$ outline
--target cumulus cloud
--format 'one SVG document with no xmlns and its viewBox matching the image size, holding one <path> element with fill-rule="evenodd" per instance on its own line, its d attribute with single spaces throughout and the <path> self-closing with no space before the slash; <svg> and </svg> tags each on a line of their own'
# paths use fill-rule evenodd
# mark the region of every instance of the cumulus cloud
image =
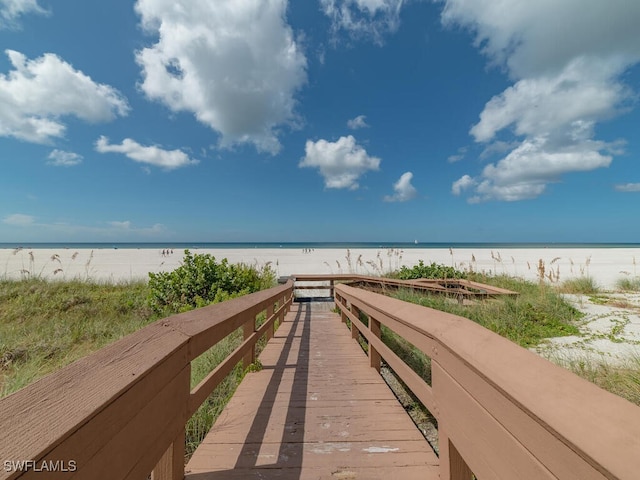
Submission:
<svg viewBox="0 0 640 480">
<path fill-rule="evenodd" d="M 34 224 L 35 220 L 33 216 L 29 215 L 16 213 L 17 214 L 12 214 L 7 216 L 3 219 L 3 223 L 14 226 L 28 226 Z"/>
<path fill-rule="evenodd" d="M 458 196 L 465 190 L 475 185 L 476 181 L 468 175 L 465 175 L 459 179 L 452 184 L 452 193 L 457 196 Z"/>
<path fill-rule="evenodd" d="M 91 123 L 110 121 L 117 117 L 126 115 L 130 109 L 126 100 L 116 89 L 107 85 L 95 83 L 91 78 L 53 54 L 49 53 L 30 61 L 22 53 L 11 50 L 5 50 L 14 69 L 7 75 L 0 74 L 0 136 L 12 137 L 35 143 L 49 143 L 53 137 L 62 137 L 67 129 L 60 117 L 73 116 Z"/>
<path fill-rule="evenodd" d="M 610 118 L 616 114 L 617 110 L 630 95 L 629 88 L 613 80 L 620 71 L 618 62 L 601 62 L 595 63 L 581 57 L 569 63 L 562 71 L 555 74 L 523 79 L 489 101 L 480 116 L 480 121 L 472 127 L 471 133 L 477 141 L 484 142 L 492 140 L 499 131 L 512 126 L 516 135 L 527 136 L 534 136 L 571 128 L 575 121 L 584 123 Z"/>
<path fill-rule="evenodd" d="M 5 28 L 16 28 L 18 25 L 18 18 L 28 13 L 43 14 L 47 14 L 47 11 L 40 6 L 36 0 L 0 0 L 0 29 Z"/>
<path fill-rule="evenodd" d="M 69 152 L 55 149 L 46 157 L 50 160 L 46 163 L 53 166 L 58 166 L 69 167 L 77 165 L 81 163 L 83 159 L 83 156 L 73 152 Z"/>
<path fill-rule="evenodd" d="M 282 125 L 296 127 L 299 123 L 296 108 L 295 94 L 306 82 L 306 58 L 294 38 L 290 27 L 285 20 L 287 0 L 258 0 L 250 2 L 239 2 L 235 0 L 219 0 L 206 2 L 151 0 L 138 0 L 135 8 L 141 18 L 142 25 L 148 32 L 158 36 L 158 42 L 137 52 L 136 59 L 142 70 L 143 79 L 140 86 L 148 98 L 162 103 L 175 112 L 190 112 L 201 122 L 220 134 L 220 147 L 231 147 L 236 144 L 251 143 L 259 150 L 276 154 L 281 147 L 277 136 Z"/>
<path fill-rule="evenodd" d="M 359 188 L 358 179 L 368 171 L 378 171 L 381 160 L 377 157 L 369 156 L 364 148 L 358 145 L 354 137 L 350 135 L 333 142 L 329 142 L 322 139 L 316 142 L 308 140 L 305 147 L 305 157 L 299 162 L 299 167 L 317 167 L 324 179 L 325 187 L 338 189 L 347 188 L 353 190 Z"/>
<path fill-rule="evenodd" d="M 413 199 L 417 196 L 417 191 L 411 183 L 413 176 L 413 172 L 407 172 L 402 174 L 398 181 L 393 186 L 394 194 L 390 196 L 388 195 L 384 197 L 384 201 L 389 202 L 404 202 Z"/>
<path fill-rule="evenodd" d="M 368 39 L 378 44 L 383 44 L 384 34 L 396 32 L 400 22 L 400 12 L 405 0 L 320 0 L 322 10 L 331 20 L 334 34 L 343 31 L 347 32 L 351 37 Z"/>
<path fill-rule="evenodd" d="M 633 101 L 634 93 L 623 81 L 623 75 L 632 66 L 640 61 L 640 31 L 636 26 L 640 18 L 640 2 L 603 3 L 597 0 L 568 0 L 561 2 L 534 2 L 478 0 L 443 0 L 442 20 L 445 25 L 465 27 L 474 34 L 476 45 L 492 64 L 504 68 L 514 84 L 488 101 L 470 132 L 476 141 L 487 144 L 483 157 L 500 152 L 505 157 L 487 167 L 473 180 L 474 196 L 470 201 L 503 200 L 509 201 L 534 198 L 544 192 L 547 184 L 558 181 L 561 174 L 607 167 L 621 150 L 616 146 L 595 139 L 594 126 L 627 110 Z M 511 136 L 511 141 L 505 141 L 504 136 Z"/>
<path fill-rule="evenodd" d="M 347 121 L 347 127 L 353 130 L 370 127 L 369 126 L 366 122 L 366 116 L 364 115 L 360 115 L 356 117 Z"/>
<path fill-rule="evenodd" d="M 640 183 L 627 183 L 625 184 L 618 184 L 614 186 L 615 190 L 622 192 L 640 192 Z"/>
<path fill-rule="evenodd" d="M 198 160 L 191 159 L 188 155 L 179 149 L 173 150 L 165 150 L 156 146 L 144 146 L 129 138 L 123 140 L 122 144 L 110 144 L 108 138 L 102 136 L 96 141 L 95 148 L 98 153 L 120 153 L 137 162 L 152 165 L 163 168 L 167 170 L 171 170 L 185 166 L 197 164 Z"/>
</svg>

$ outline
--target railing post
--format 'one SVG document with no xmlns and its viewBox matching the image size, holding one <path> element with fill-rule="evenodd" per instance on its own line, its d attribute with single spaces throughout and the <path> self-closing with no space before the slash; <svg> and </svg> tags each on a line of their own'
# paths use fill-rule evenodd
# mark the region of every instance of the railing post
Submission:
<svg viewBox="0 0 640 480">
<path fill-rule="evenodd" d="M 293 294 L 293 290 L 289 296 L 285 295 L 283 296 L 282 301 L 282 305 L 286 305 L 283 311 L 281 316 L 279 318 L 279 323 L 282 323 L 284 320 L 284 316 L 289 312 L 291 307 L 291 303 L 286 303 L 292 298 Z"/>
<path fill-rule="evenodd" d="M 336 306 L 340 309 L 341 321 L 341 322 L 346 324 L 347 318 L 348 318 L 344 310 L 346 307 L 346 299 L 338 294 L 336 294 L 335 299 Z M 339 308 L 338 304 L 340 304 L 343 308 Z"/>
<path fill-rule="evenodd" d="M 471 480 L 473 477 L 473 473 L 468 466 L 454 445 L 450 440 L 445 430 L 440 426 L 438 433 L 438 439 L 440 458 L 440 480 Z"/>
<path fill-rule="evenodd" d="M 152 472 L 151 480 L 184 480 L 185 450 L 185 434 L 184 429 L 179 436 L 175 439 L 163 455 Z"/>
<path fill-rule="evenodd" d="M 183 427 L 180 432 L 167 449 L 151 472 L 151 480 L 183 480 L 185 475 L 185 445 L 186 439 L 185 430 Z M 189 364 L 183 371 L 185 386 L 185 401 L 184 422 L 186 422 L 189 416 L 187 412 L 189 403 L 190 391 L 189 380 L 191 376 L 191 365 Z"/>
<path fill-rule="evenodd" d="M 357 340 L 358 339 L 359 331 L 354 322 L 351 322 L 351 334 L 352 338 Z M 355 305 L 351 304 L 350 309 L 350 310 L 357 319 L 361 318 L 360 317 L 360 311 Z"/>
<path fill-rule="evenodd" d="M 256 328 L 256 320 L 255 315 L 251 314 L 251 319 L 243 325 L 243 339 L 246 340 L 255 332 Z M 246 369 L 250 365 L 255 362 L 255 344 L 251 349 L 243 358 L 243 368 Z"/>
<path fill-rule="evenodd" d="M 272 338 L 273 338 L 275 331 L 275 321 L 276 319 L 274 318 L 272 324 L 271 322 L 271 326 L 267 328 L 266 335 L 267 341 L 268 341 Z M 266 319 L 267 321 L 273 316 L 274 312 L 274 304 L 270 303 L 267 308 L 266 311 Z"/>
<path fill-rule="evenodd" d="M 370 366 L 380 372 L 381 362 L 381 357 L 378 351 L 376 350 L 371 342 L 369 342 L 368 355 L 369 353 Z M 381 339 L 381 326 L 379 321 L 371 317 L 369 319 L 369 330 L 376 338 Z"/>
<path fill-rule="evenodd" d="M 330 279 L 332 280 L 329 280 L 329 295 L 330 297 L 334 297 L 334 291 L 335 293 L 334 284 L 334 279 Z"/>
</svg>

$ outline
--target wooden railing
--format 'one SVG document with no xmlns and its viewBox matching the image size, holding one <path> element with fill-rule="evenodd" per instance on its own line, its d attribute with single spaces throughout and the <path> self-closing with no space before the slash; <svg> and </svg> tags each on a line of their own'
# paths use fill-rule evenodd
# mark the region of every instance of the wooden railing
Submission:
<svg viewBox="0 0 640 480">
<path fill-rule="evenodd" d="M 361 336 L 367 341 L 371 366 L 379 370 L 383 359 L 438 421 L 441 479 L 470 480 L 473 474 L 479 479 L 529 480 L 550 479 L 640 479 L 640 408 L 590 383 L 472 322 L 460 317 L 345 285 L 335 285 L 335 300 L 344 321 L 349 321 L 354 339 Z M 431 358 L 432 385 L 428 385 L 381 341 L 381 326 L 386 327 L 412 344 Z M 361 319 L 361 312 L 366 315 L 367 326 Z"/>
<path fill-rule="evenodd" d="M 29 478 L 68 478 L 93 480 L 144 479 L 151 473 L 154 480 L 175 480 L 184 478 L 185 423 L 224 377 L 242 360 L 246 366 L 254 360 L 256 342 L 265 335 L 269 338 L 273 335 L 275 322 L 281 322 L 293 299 L 293 281 L 289 281 L 284 285 L 160 320 L 32 384 L 0 401 L 0 479 Z M 241 327 L 244 333 L 244 341 L 193 389 L 190 388 L 192 360 Z M 266 311 L 266 320 L 258 327 L 255 318 Z"/>
<path fill-rule="evenodd" d="M 505 295 L 512 296 L 518 295 L 518 293 L 505 289 L 472 281 L 467 279 L 419 279 L 405 280 L 354 274 L 304 274 L 293 276 L 296 291 L 320 290 L 326 292 L 329 297 L 333 297 L 335 283 L 344 283 L 369 289 L 385 291 L 405 289 L 441 294 L 445 294 L 451 297 L 456 297 L 461 301 L 465 298 L 480 298 Z"/>
</svg>

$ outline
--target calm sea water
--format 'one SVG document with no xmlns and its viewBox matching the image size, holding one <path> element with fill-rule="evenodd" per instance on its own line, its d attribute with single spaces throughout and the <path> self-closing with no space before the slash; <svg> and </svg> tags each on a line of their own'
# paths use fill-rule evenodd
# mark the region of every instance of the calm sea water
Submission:
<svg viewBox="0 0 640 480">
<path fill-rule="evenodd" d="M 402 249 L 429 248 L 433 249 L 452 248 L 494 249 L 525 248 L 640 248 L 640 243 L 462 243 L 458 242 L 444 243 L 384 242 L 231 242 L 174 242 L 152 243 L 129 243 L 125 242 L 117 243 L 59 243 L 25 243 L 21 244 L 9 243 L 0 243 L 0 248 L 58 249 L 58 248 L 93 249 L 161 249 L 165 248 L 182 249 L 269 249 L 277 248 L 290 249 L 303 249 L 307 248 L 322 249 Z"/>
</svg>

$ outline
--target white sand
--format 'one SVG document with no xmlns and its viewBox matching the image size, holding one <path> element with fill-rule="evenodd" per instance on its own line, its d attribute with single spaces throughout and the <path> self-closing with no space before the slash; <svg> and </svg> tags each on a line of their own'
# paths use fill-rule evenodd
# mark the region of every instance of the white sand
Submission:
<svg viewBox="0 0 640 480">
<path fill-rule="evenodd" d="M 548 340 L 532 350 L 560 364 L 585 361 L 589 363 L 625 364 L 631 359 L 640 358 L 640 294 L 628 293 L 612 293 L 610 294 L 600 294 L 595 297 L 590 297 L 586 295 L 565 295 L 566 299 L 586 315 L 579 322 L 580 335 L 554 338 Z"/>
<path fill-rule="evenodd" d="M 230 262 L 263 265 L 270 262 L 279 277 L 299 273 L 350 273 L 377 274 L 416 264 L 421 259 L 428 263 L 434 262 L 487 273 L 502 273 L 537 281 L 539 260 L 543 259 L 547 276 L 551 267 L 555 276 L 559 271 L 559 281 L 586 275 L 593 277 L 600 287 L 612 290 L 620 277 L 640 275 L 640 248 L 603 248 L 565 249 L 561 248 L 488 250 L 484 249 L 431 249 L 390 250 L 386 249 L 351 249 L 348 261 L 346 249 L 317 249 L 306 254 L 300 249 L 193 249 L 191 253 L 206 253 L 214 255 L 218 259 L 227 258 Z M 30 275 L 46 278 L 83 279 L 119 281 L 148 278 L 148 272 L 170 271 L 179 266 L 184 252 L 177 250 L 165 257 L 160 249 L 23 249 L 17 252 L 11 249 L 0 249 L 0 277 L 15 279 Z"/>
</svg>

